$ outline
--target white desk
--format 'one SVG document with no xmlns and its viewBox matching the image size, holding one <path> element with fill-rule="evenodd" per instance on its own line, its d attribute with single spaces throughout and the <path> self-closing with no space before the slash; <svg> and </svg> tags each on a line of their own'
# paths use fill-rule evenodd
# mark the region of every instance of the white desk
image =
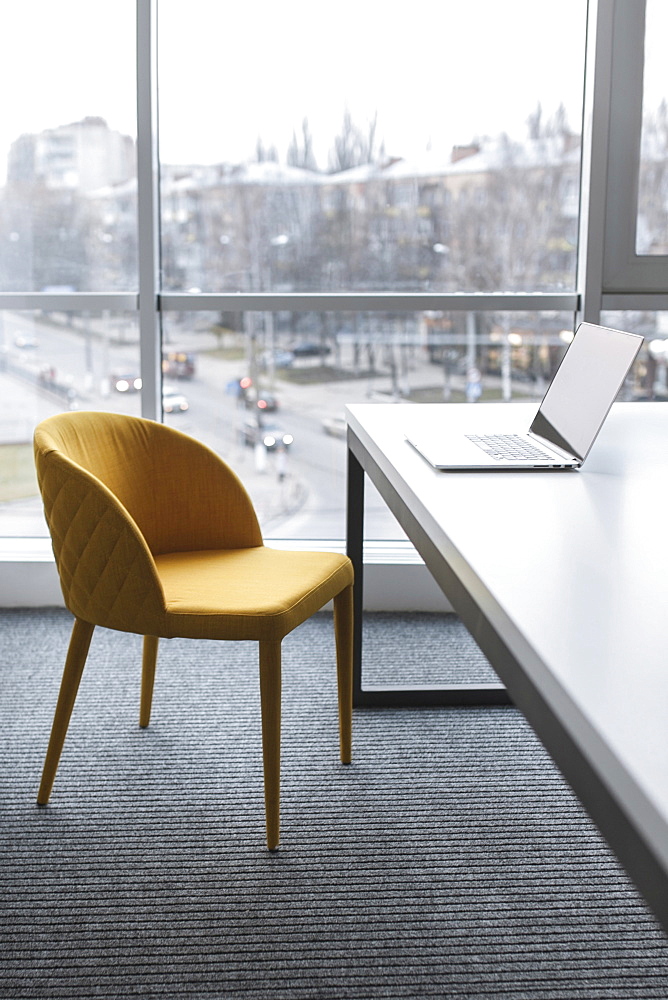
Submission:
<svg viewBox="0 0 668 1000">
<path fill-rule="evenodd" d="M 507 688 L 661 920 L 668 930 L 668 404 L 615 404 L 583 469 L 578 472 L 437 472 L 404 440 L 404 431 L 422 422 L 470 430 L 526 430 L 536 406 L 516 404 L 395 406 L 369 404 L 349 406 L 349 550 L 362 583 L 362 517 L 360 501 L 364 473 L 368 474 Z M 361 674 L 361 630 L 357 621 L 357 702 L 367 704 Z"/>
</svg>

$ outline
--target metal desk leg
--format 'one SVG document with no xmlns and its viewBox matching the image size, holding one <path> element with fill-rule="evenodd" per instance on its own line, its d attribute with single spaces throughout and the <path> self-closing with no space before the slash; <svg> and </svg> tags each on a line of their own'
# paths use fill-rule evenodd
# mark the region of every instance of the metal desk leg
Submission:
<svg viewBox="0 0 668 1000">
<path fill-rule="evenodd" d="M 353 667 L 353 707 L 368 707 L 505 704 L 512 703 L 507 691 L 502 684 L 453 684 L 436 688 L 428 686 L 395 686 L 390 688 L 375 686 L 364 689 L 362 683 L 363 573 L 364 513 L 365 471 L 349 446 L 347 472 L 347 519 L 346 524 L 347 554 L 352 561 L 355 575 L 354 596 Z"/>
<path fill-rule="evenodd" d="M 353 564 L 354 572 L 353 606 L 354 614 L 353 645 L 353 706 L 359 706 L 362 692 L 362 633 L 363 611 L 363 558 L 365 473 L 352 451 L 348 448 L 346 551 Z"/>
</svg>

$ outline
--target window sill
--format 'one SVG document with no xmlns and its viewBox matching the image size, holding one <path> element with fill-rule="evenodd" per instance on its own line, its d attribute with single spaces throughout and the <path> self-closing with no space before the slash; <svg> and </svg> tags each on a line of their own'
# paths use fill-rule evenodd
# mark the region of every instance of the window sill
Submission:
<svg viewBox="0 0 668 1000">
<path fill-rule="evenodd" d="M 410 543 L 373 541 L 365 543 L 364 608 L 370 611 L 448 611 L 452 609 Z M 64 606 L 49 538 L 2 538 L 0 542 L 0 562 L 4 570 L 0 575 L 0 607 L 35 607 Z M 344 543 L 314 540 L 302 541 L 296 540 L 268 539 L 268 544 L 281 548 L 316 549 L 344 551 Z"/>
</svg>

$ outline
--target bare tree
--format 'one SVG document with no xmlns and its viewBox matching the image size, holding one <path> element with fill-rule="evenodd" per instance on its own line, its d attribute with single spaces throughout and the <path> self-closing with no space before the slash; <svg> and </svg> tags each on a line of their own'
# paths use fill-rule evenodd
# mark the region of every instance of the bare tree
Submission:
<svg viewBox="0 0 668 1000">
<path fill-rule="evenodd" d="M 316 172 L 318 170 L 308 118 L 305 117 L 302 122 L 301 136 L 297 137 L 297 132 L 293 131 L 293 136 L 287 151 L 287 161 L 288 165 Z"/>
<path fill-rule="evenodd" d="M 542 131 L 542 106 L 540 102 L 538 102 L 534 110 L 531 112 L 526 121 L 529 139 L 535 140 L 541 137 Z"/>
<path fill-rule="evenodd" d="M 278 162 L 279 158 L 276 147 L 272 145 L 266 147 L 261 137 L 258 137 L 256 144 L 255 160 L 259 163 L 266 162 Z"/>
<path fill-rule="evenodd" d="M 358 166 L 374 162 L 382 150 L 376 149 L 377 112 L 365 130 L 353 122 L 350 111 L 346 109 L 339 134 L 335 137 L 332 149 L 329 156 L 329 166 L 330 172 L 335 173 Z"/>
</svg>

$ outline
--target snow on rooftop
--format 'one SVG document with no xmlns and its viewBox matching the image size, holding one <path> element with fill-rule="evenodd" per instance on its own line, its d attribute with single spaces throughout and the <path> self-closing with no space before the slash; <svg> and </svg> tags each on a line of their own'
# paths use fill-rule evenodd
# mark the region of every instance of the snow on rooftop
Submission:
<svg viewBox="0 0 668 1000">
<path fill-rule="evenodd" d="M 228 184 L 327 186 L 363 184 L 376 180 L 400 180 L 483 174 L 513 166 L 526 169 L 578 162 L 579 156 L 579 138 L 555 136 L 533 140 L 486 139 L 466 147 L 457 147 L 449 154 L 428 151 L 407 158 L 387 157 L 382 161 L 358 166 L 335 173 L 321 173 L 287 165 L 272 160 L 234 164 L 164 166 L 162 170 L 163 187 L 173 194 Z M 118 195 L 123 189 L 117 187 L 93 193 L 95 197 Z M 133 180 L 126 182 L 129 187 L 137 183 Z"/>
</svg>

